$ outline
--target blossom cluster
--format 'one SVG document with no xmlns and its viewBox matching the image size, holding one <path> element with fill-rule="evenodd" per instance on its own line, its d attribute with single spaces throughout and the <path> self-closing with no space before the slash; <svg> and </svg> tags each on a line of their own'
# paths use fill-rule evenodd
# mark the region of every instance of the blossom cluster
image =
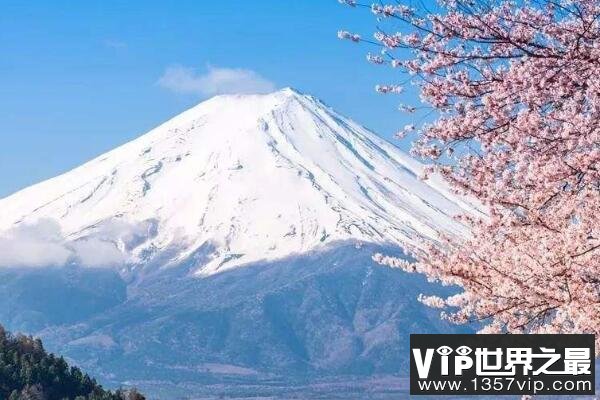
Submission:
<svg viewBox="0 0 600 400">
<path fill-rule="evenodd" d="M 426 304 L 449 307 L 447 317 L 457 322 L 479 321 L 485 323 L 485 332 L 594 332 L 600 340 L 600 0 L 585 0 L 520 2 L 496 0 L 454 0 L 440 3 L 441 12 L 423 15 L 394 3 L 373 5 L 371 9 L 379 17 L 387 17 L 391 28 L 402 25 L 401 32 L 387 32 L 380 26 L 374 35 L 376 42 L 390 55 L 392 67 L 412 76 L 420 91 L 422 100 L 439 113 L 437 121 L 422 128 L 413 149 L 414 154 L 434 162 L 437 171 L 461 194 L 477 198 L 486 208 L 486 217 L 464 216 L 463 221 L 472 227 L 469 238 L 443 238 L 444 246 L 429 246 L 411 266 L 385 258 L 383 262 L 396 267 L 424 273 L 433 279 L 463 288 L 463 293 L 450 299 L 421 297 Z"/>
</svg>

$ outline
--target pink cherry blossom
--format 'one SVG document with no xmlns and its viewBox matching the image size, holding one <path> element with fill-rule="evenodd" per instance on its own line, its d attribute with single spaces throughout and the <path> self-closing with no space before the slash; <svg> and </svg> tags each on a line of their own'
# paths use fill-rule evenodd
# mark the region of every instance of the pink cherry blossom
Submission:
<svg viewBox="0 0 600 400">
<path fill-rule="evenodd" d="M 342 39 L 346 39 L 350 40 L 354 42 L 359 42 L 361 38 L 360 35 L 354 34 L 351 33 L 347 31 L 342 30 L 337 32 L 339 33 L 337 34 L 338 38 Z"/>
<path fill-rule="evenodd" d="M 452 0 L 441 2 L 433 14 L 398 4 L 354 5 L 369 7 L 379 20 L 374 37 L 379 46 L 387 50 L 387 64 L 404 74 L 399 81 L 405 82 L 408 76 L 420 90 L 421 100 L 438 113 L 438 121 L 420 128 L 412 153 L 430 161 L 458 193 L 477 198 L 486 208 L 487 216 L 463 216 L 462 220 L 472 228 L 468 238 L 445 237 L 442 245 L 428 245 L 427 251 L 414 250 L 415 264 L 379 255 L 378 261 L 391 266 L 425 274 L 434 280 L 462 288 L 462 293 L 447 299 L 423 296 L 419 300 L 430 305 L 447 307 L 446 318 L 459 323 L 474 321 L 483 322 L 485 332 L 594 333 L 599 341 L 596 348 L 600 351 L 600 0 L 534 1 Z"/>
</svg>

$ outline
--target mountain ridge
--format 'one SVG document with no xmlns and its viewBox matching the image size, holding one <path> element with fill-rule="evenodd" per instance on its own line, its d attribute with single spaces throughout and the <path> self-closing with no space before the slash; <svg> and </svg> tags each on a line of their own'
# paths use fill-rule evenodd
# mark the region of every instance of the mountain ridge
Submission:
<svg viewBox="0 0 600 400">
<path fill-rule="evenodd" d="M 343 116 L 316 99 L 289 89 L 265 95 L 217 96 L 198 105 L 145 134 L 73 170 L 0 200 L 0 297 L 0 319 L 10 330 L 27 332 L 42 337 L 49 348 L 68 357 L 110 386 L 133 385 L 166 399 L 224 393 L 234 398 L 262 395 L 284 397 L 299 390 L 308 398 L 346 398 L 356 390 L 378 399 L 407 393 L 402 383 L 391 391 L 385 384 L 376 398 L 370 383 L 378 375 L 393 375 L 402 382 L 408 373 L 409 333 L 471 332 L 470 328 L 451 326 L 434 311 L 416 301 L 420 292 L 445 297 L 456 292 L 456 288 L 434 286 L 423 276 L 381 266 L 373 260 L 373 253 L 383 253 L 411 260 L 404 248 L 438 240 L 441 234 L 462 236 L 467 231 L 453 216 L 473 209 L 467 200 L 455 197 L 437 176 L 424 182 L 419 179 L 423 165 L 365 128 Z M 356 379 L 364 381 L 358 388 L 347 383 Z"/>
<path fill-rule="evenodd" d="M 176 251 L 173 263 L 183 260 L 207 242 L 215 245 L 213 260 L 197 272 L 202 275 L 263 259 L 274 259 L 309 250 L 331 242 L 350 239 L 366 242 L 418 245 L 423 240 L 437 240 L 438 233 L 462 236 L 467 230 L 452 218 L 471 209 L 470 205 L 452 194 L 437 178 L 425 183 L 419 180 L 423 166 L 392 145 L 361 126 L 337 113 L 317 99 L 289 88 L 265 95 L 221 95 L 204 101 L 145 134 L 70 171 L 0 200 L 0 230 L 46 218 L 55 220 L 68 241 L 84 242 L 91 239 L 113 243 L 127 264 L 141 264 L 160 254 Z"/>
</svg>

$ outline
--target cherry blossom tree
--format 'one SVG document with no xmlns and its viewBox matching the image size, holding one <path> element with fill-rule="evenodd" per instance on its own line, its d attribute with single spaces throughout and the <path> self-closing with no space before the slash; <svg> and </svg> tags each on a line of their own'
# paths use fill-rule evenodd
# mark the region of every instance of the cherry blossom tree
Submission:
<svg viewBox="0 0 600 400">
<path fill-rule="evenodd" d="M 364 5 L 352 0 L 339 0 L 350 7 L 369 7 L 378 25 L 372 40 L 347 31 L 340 31 L 337 36 L 357 43 L 366 42 L 378 49 L 377 53 L 366 56 L 371 63 L 391 66 L 399 72 L 398 82 L 409 82 L 418 86 L 423 103 L 437 112 L 437 120 L 420 128 L 413 149 L 414 154 L 432 162 L 428 171 L 442 174 L 457 192 L 477 198 L 488 209 L 486 217 L 462 216 L 463 220 L 473 228 L 469 238 L 444 238 L 445 246 L 429 246 L 426 252 L 415 251 L 416 263 L 381 256 L 377 259 L 384 264 L 427 274 L 431 279 L 462 287 L 462 293 L 445 299 L 423 295 L 420 299 L 428 305 L 445 308 L 444 315 L 455 322 L 481 321 L 485 332 L 576 333 L 594 333 L 600 335 L 600 0 L 533 0 L 511 1 L 477 0 L 448 0 L 431 6 L 432 10 L 412 8 L 401 3 Z M 393 83 L 376 87 L 381 93 L 399 93 L 402 86 Z M 414 111 L 418 106 L 402 106 L 407 112 Z"/>
</svg>

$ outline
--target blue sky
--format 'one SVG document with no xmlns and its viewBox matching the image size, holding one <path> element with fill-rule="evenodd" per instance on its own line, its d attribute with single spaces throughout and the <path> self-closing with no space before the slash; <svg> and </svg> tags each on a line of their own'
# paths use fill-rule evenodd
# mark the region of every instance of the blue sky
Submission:
<svg viewBox="0 0 600 400">
<path fill-rule="evenodd" d="M 397 111 L 397 105 L 407 99 L 379 95 L 372 90 L 377 83 L 390 83 L 401 78 L 392 71 L 366 62 L 365 55 L 372 48 L 338 40 L 335 33 L 342 28 L 370 35 L 375 22 L 368 10 L 355 10 L 339 5 L 337 0 L 190 1 L 45 1 L 29 2 L 0 0 L 0 197 L 68 170 L 141 134 L 211 95 L 210 82 L 220 72 L 234 69 L 257 79 L 259 88 L 291 86 L 320 98 L 341 112 L 388 138 L 412 118 Z M 182 87 L 182 79 L 192 87 Z"/>
</svg>

